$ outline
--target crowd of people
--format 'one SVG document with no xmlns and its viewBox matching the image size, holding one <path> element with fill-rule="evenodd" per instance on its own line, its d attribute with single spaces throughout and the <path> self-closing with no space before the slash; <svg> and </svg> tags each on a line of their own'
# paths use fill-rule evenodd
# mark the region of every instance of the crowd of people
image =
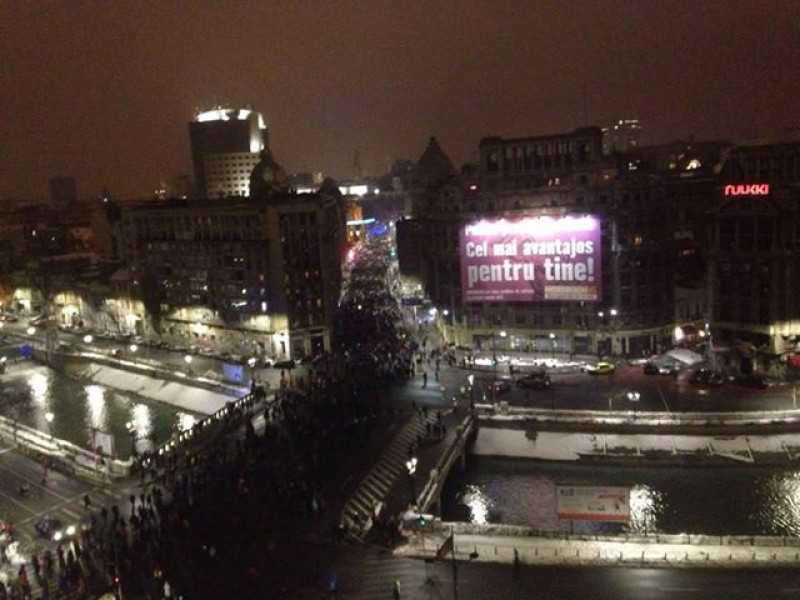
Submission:
<svg viewBox="0 0 800 600">
<path fill-rule="evenodd" d="M 280 585 L 281 576 L 263 557 L 275 555 L 276 546 L 291 538 L 281 534 L 282 526 L 298 519 L 316 519 L 325 512 L 332 522 L 340 522 L 327 505 L 330 478 L 365 447 L 378 425 L 392 422 L 395 410 L 381 402 L 380 385 L 391 379 L 406 379 L 413 370 L 416 346 L 402 325 L 402 315 L 389 286 L 388 261 L 383 259 L 386 247 L 366 245 L 351 270 L 339 313 L 338 349 L 319 358 L 304 378 L 285 377 L 286 384 L 269 396 L 257 387 L 247 400 L 227 408 L 218 418 L 199 425 L 178 444 L 166 451 L 141 457 L 137 493 L 130 496 L 129 505 L 97 509 L 86 502 L 86 526 L 54 552 L 34 555 L 7 586 L 0 586 L 0 598 L 31 599 L 31 576 L 38 582 L 41 593 L 36 597 L 93 598 L 108 592 L 125 597 L 150 598 L 264 597 L 264 584 Z"/>
</svg>

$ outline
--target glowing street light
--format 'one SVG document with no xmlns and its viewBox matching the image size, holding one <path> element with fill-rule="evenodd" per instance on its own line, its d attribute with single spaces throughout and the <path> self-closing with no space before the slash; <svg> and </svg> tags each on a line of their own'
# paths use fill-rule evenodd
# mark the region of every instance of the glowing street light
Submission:
<svg viewBox="0 0 800 600">
<path fill-rule="evenodd" d="M 416 471 L 418 461 L 417 457 L 411 457 L 405 463 L 409 477 L 409 482 L 412 496 L 411 501 L 412 504 L 416 504 L 417 495 L 416 492 L 416 488 L 414 478 L 414 474 Z"/>
<path fill-rule="evenodd" d="M 86 344 L 90 344 L 92 343 L 94 339 L 92 335 L 88 334 L 83 337 L 83 342 Z"/>
<path fill-rule="evenodd" d="M 31 326 L 27 328 L 26 333 L 31 336 L 33 336 L 36 332 L 36 328 Z"/>
<path fill-rule="evenodd" d="M 54 414 L 49 411 L 45 413 L 44 417 L 47 423 L 48 427 L 48 432 L 52 440 L 53 436 L 52 429 L 52 425 L 54 418 Z"/>
<path fill-rule="evenodd" d="M 184 356 L 184 361 L 185 361 L 187 365 L 192 363 L 193 359 L 193 357 L 192 356 L 187 354 L 187 355 Z"/>
<path fill-rule="evenodd" d="M 129 346 L 129 350 L 133 353 L 136 353 L 138 349 L 138 347 L 136 344 L 132 344 Z"/>
</svg>

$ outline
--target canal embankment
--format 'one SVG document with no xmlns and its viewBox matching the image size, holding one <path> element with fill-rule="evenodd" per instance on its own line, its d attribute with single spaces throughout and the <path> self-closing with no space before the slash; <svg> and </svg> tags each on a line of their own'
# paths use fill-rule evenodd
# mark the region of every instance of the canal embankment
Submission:
<svg viewBox="0 0 800 600">
<path fill-rule="evenodd" d="M 435 521 L 427 533 L 416 532 L 408 536 L 406 543 L 397 547 L 394 552 L 397 556 L 425 559 L 439 558 L 446 559 L 454 555 L 456 560 L 490 562 L 526 565 L 577 566 L 608 566 L 654 568 L 795 568 L 800 567 L 800 538 L 790 537 L 749 536 L 667 535 L 662 534 L 640 535 L 582 535 L 557 532 L 542 532 L 523 527 L 503 525 L 480 525 L 464 523 Z M 453 535 L 453 553 L 445 545 L 450 535 Z"/>
</svg>

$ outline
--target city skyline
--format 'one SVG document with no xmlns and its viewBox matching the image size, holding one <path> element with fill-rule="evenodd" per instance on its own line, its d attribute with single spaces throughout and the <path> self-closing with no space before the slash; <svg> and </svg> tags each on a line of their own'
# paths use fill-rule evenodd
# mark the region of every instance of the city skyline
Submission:
<svg viewBox="0 0 800 600">
<path fill-rule="evenodd" d="M 45 199 L 50 176 L 73 175 L 82 199 L 98 194 L 104 186 L 123 199 L 148 196 L 161 180 L 192 172 L 188 126 L 196 108 L 218 104 L 249 105 L 265 115 L 276 158 L 290 171 L 322 171 L 338 179 L 353 177 L 356 151 L 365 174 L 383 173 L 394 159 L 419 157 L 429 136 L 434 134 L 457 165 L 477 159 L 479 139 L 487 135 L 520 136 L 567 131 L 583 125 L 603 125 L 624 117 L 642 119 L 644 144 L 665 142 L 675 138 L 730 139 L 797 137 L 799 121 L 793 109 L 800 98 L 800 85 L 794 76 L 798 55 L 794 24 L 800 16 L 800 2 L 719 2 L 692 4 L 573 3 L 567 13 L 559 3 L 441 4 L 435 6 L 367 5 L 352 2 L 275 4 L 242 3 L 226 6 L 194 2 L 192 15 L 180 7 L 149 3 L 85 4 L 13 4 L 4 8 L 2 87 L 6 93 L 0 108 L 3 167 L 0 177 L 0 198 Z"/>
</svg>

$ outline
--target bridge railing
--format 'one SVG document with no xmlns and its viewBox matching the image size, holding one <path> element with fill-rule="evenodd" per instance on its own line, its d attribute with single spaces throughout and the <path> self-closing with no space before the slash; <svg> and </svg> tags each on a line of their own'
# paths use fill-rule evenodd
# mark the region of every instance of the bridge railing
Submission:
<svg viewBox="0 0 800 600">
<path fill-rule="evenodd" d="M 446 479 L 453 464 L 461 455 L 474 429 L 474 418 L 469 414 L 466 419 L 457 427 L 455 439 L 447 448 L 440 458 L 436 466 L 431 472 L 429 479 L 417 499 L 417 504 L 421 512 L 426 512 L 435 501 L 438 496 L 441 487 Z"/>
<path fill-rule="evenodd" d="M 653 532 L 646 533 L 592 534 L 540 530 L 522 526 L 498 524 L 480 524 L 460 522 L 446 522 L 436 519 L 434 523 L 434 529 L 445 535 L 449 534 L 500 537 L 527 537 L 569 541 L 596 542 L 625 542 L 647 544 L 721 546 L 792 547 L 800 547 L 800 537 L 786 536 L 752 536 L 688 534 L 669 534 Z"/>
<path fill-rule="evenodd" d="M 477 404 L 475 408 L 477 417 L 495 417 L 506 420 L 525 420 L 534 419 L 545 422 L 576 423 L 588 422 L 598 424 L 677 425 L 761 425 L 779 423 L 800 423 L 800 409 L 727 412 L 673 412 L 625 411 L 544 409 L 512 406 L 499 403 L 495 405 L 489 404 Z"/>
</svg>

